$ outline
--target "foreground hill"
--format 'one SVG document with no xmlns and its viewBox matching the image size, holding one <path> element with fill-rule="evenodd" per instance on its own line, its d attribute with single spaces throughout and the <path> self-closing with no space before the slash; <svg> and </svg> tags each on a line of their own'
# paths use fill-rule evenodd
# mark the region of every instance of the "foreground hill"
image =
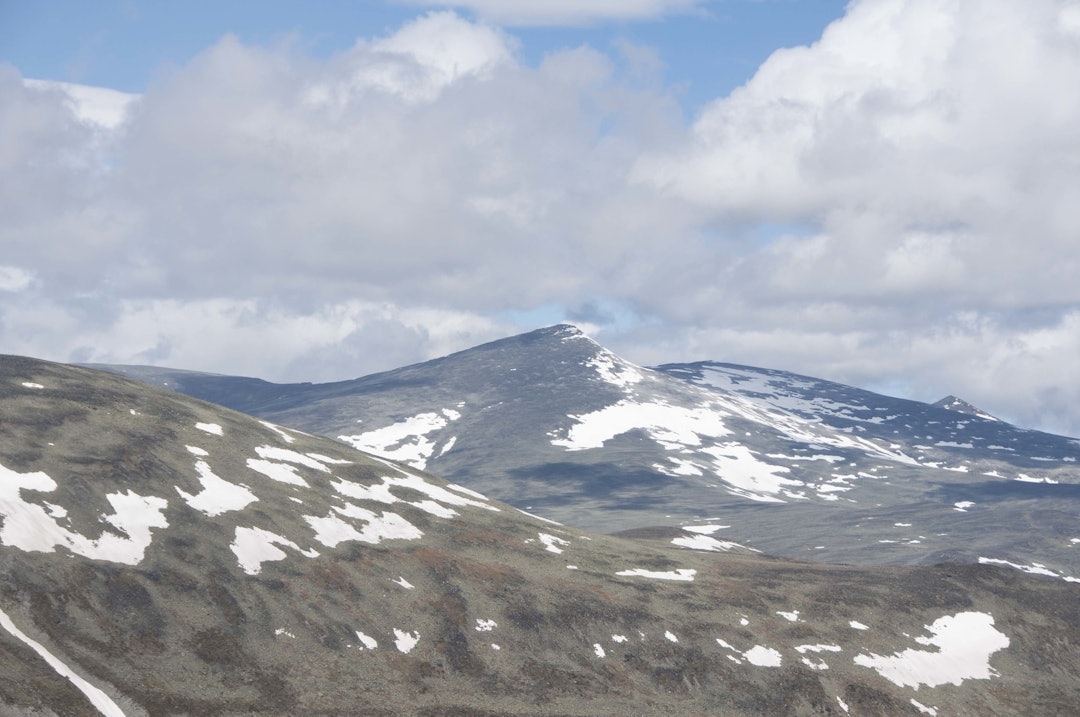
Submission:
<svg viewBox="0 0 1080 717">
<path fill-rule="evenodd" d="M 596 535 L 543 521 L 457 485 L 359 453 L 351 448 L 113 375 L 22 358 L 0 359 L 0 664 L 0 711 L 4 714 L 120 715 L 366 714 L 483 715 L 520 714 L 1069 714 L 1080 699 L 1080 611 L 1074 585 L 989 566 L 861 568 L 816 566 L 770 559 L 737 549 L 722 554 L 685 549 L 719 544 L 714 525 L 647 533 L 639 541 Z"/>
<path fill-rule="evenodd" d="M 274 421 L 338 439 L 362 449 L 429 470 L 517 506 L 563 522 L 603 532 L 704 522 L 725 525 L 722 535 L 770 553 L 804 559 L 861 564 L 896 564 L 991 561 L 1065 579 L 1080 578 L 1080 441 L 1010 426 L 952 397 L 941 406 L 893 398 L 839 384 L 780 371 L 709 362 L 641 368 L 619 358 L 570 326 L 556 326 L 484 345 L 436 360 L 342 383 L 278 385 L 258 380 L 143 367 L 111 367 L 127 374 Z"/>
</svg>

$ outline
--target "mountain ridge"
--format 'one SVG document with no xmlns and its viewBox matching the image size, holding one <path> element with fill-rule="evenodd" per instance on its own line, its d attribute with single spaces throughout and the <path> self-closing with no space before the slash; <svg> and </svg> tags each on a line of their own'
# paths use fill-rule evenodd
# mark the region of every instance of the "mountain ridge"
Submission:
<svg viewBox="0 0 1080 717">
<path fill-rule="evenodd" d="M 687 546 L 724 535 L 722 526 L 706 524 L 636 541 L 595 534 L 530 516 L 467 488 L 334 442 L 118 376 L 22 358 L 0 357 L 0 570 L 0 711 L 10 714 L 414 714 L 418 715 L 757 714 L 920 714 L 922 710 L 1068 714 L 1078 693 L 1080 616 L 1074 586 L 989 565 L 865 568 L 812 565 L 761 556 L 747 551 L 704 552 Z"/>
<path fill-rule="evenodd" d="M 603 532 L 699 522 L 729 523 L 731 540 L 786 557 L 861 564 L 931 563 L 943 560 L 999 560 L 1037 571 L 1040 564 L 1063 578 L 1080 575 L 1080 562 L 1070 532 L 1080 509 L 1076 464 L 1079 442 L 911 400 L 894 398 L 789 372 L 708 361 L 643 368 L 622 360 L 573 327 L 560 325 L 497 341 L 427 362 L 335 384 L 260 384 L 256 395 L 249 379 L 201 378 L 159 371 L 155 379 L 177 389 L 422 467 L 538 514 Z"/>
</svg>

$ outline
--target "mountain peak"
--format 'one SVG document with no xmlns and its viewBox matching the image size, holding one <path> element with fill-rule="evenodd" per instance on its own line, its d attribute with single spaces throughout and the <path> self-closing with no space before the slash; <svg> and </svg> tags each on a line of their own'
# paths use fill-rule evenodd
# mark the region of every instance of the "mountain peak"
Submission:
<svg viewBox="0 0 1080 717">
<path fill-rule="evenodd" d="M 1000 421 L 998 418 L 982 410 L 962 399 L 954 395 L 950 394 L 936 402 L 932 405 L 989 420 Z"/>
</svg>

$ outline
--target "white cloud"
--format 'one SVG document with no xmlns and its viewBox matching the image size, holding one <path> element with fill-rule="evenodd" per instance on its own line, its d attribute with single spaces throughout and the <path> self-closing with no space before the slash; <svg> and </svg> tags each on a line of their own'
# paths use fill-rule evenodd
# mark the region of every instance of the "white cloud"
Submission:
<svg viewBox="0 0 1080 717">
<path fill-rule="evenodd" d="M 814 45 L 775 52 L 744 87 L 712 103 L 686 128 L 673 94 L 649 73 L 657 57 L 627 44 L 607 54 L 586 46 L 552 53 L 534 66 L 524 62 L 517 38 L 492 25 L 434 11 L 328 59 L 306 57 L 293 46 L 255 47 L 229 37 L 159 79 L 119 115 L 103 115 L 70 99 L 78 88 L 27 83 L 11 67 L 0 67 L 0 291 L 0 349 L 57 359 L 157 363 L 283 380 L 330 380 L 417 361 L 530 327 L 528 316 L 583 317 L 602 339 L 638 363 L 709 359 L 740 361 L 880 387 L 931 400 L 953 392 L 996 414 L 1080 434 L 1075 340 L 1080 304 L 1080 215 L 1080 93 L 1072 91 L 1080 64 L 1075 2 L 1047 0 L 861 0 Z"/>
<path fill-rule="evenodd" d="M 28 88 L 61 94 L 64 102 L 80 121 L 90 126 L 108 130 L 115 130 L 126 121 L 138 99 L 137 95 L 104 88 L 55 81 L 28 79 L 24 82 Z"/>
<path fill-rule="evenodd" d="M 75 307 L 37 298 L 5 302 L 0 308 L 5 351 L 30 355 L 59 357 L 76 362 L 162 365 L 214 372 L 228 372 L 277 380 L 327 381 L 364 375 L 439 356 L 513 333 L 512 326 L 467 312 L 421 307 L 409 308 L 353 300 L 306 309 L 253 299 L 155 300 L 110 301 L 94 307 Z"/>
<path fill-rule="evenodd" d="M 670 14 L 690 12 L 701 8 L 711 0 L 397 0 L 402 3 L 423 6 L 439 6 L 469 9 L 481 17 L 496 23 L 511 26 L 584 25 L 604 21 L 637 21 L 653 19 Z"/>
<path fill-rule="evenodd" d="M 15 267 L 0 265 L 0 291 L 5 292 L 20 292 L 30 287 L 34 281 L 34 276 L 31 272 Z"/>
</svg>

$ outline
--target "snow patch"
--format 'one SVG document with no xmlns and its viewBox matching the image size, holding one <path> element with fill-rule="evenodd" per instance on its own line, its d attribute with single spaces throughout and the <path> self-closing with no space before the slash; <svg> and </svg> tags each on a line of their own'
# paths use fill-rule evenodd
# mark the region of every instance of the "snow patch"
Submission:
<svg viewBox="0 0 1080 717">
<path fill-rule="evenodd" d="M 539 539 L 546 547 L 547 551 L 555 553 L 562 553 L 563 551 L 560 546 L 568 546 L 570 545 L 569 541 L 563 539 L 546 533 L 538 533 Z"/>
<path fill-rule="evenodd" d="M 101 515 L 100 519 L 123 534 L 105 532 L 95 540 L 63 527 L 57 521 L 63 518 L 52 506 L 49 511 L 37 504 L 26 502 L 21 495 L 22 490 L 52 492 L 58 487 L 55 481 L 43 472 L 21 474 L 0 465 L 0 517 L 4 518 L 0 532 L 0 544 L 31 552 L 53 552 L 56 547 L 62 547 L 84 557 L 134 565 L 141 561 L 152 540 L 152 529 L 168 527 L 168 523 L 163 514 L 168 504 L 165 499 L 153 496 L 141 496 L 131 491 L 107 494 L 106 498 L 113 510 L 112 515 Z"/>
<path fill-rule="evenodd" d="M 743 653 L 744 658 L 753 665 L 761 667 L 780 667 L 782 663 L 782 656 L 780 652 L 772 648 L 757 645 Z"/>
<path fill-rule="evenodd" d="M 989 660 L 994 653 L 1009 646 L 1010 640 L 1005 634 L 995 629 L 992 615 L 980 612 L 964 612 L 951 616 L 945 616 L 924 627 L 933 636 L 914 638 L 921 644 L 936 647 L 936 651 L 909 649 L 891 656 L 859 654 L 854 659 L 855 664 L 873 669 L 898 686 L 910 686 L 918 690 L 920 686 L 934 687 L 944 684 L 960 685 L 966 679 L 989 679 L 998 673 L 990 667 Z"/>
<path fill-rule="evenodd" d="M 709 524 L 711 525 L 683 526 L 683 530 L 690 532 L 706 535 L 710 535 L 720 530 L 732 527 L 727 525 Z"/>
<path fill-rule="evenodd" d="M 696 574 L 696 569 L 677 569 L 673 571 L 653 571 L 637 568 L 617 572 L 616 576 L 628 576 L 677 581 L 693 581 Z"/>
<path fill-rule="evenodd" d="M 400 516 L 391 512 L 384 512 L 381 516 L 352 504 L 348 504 L 343 508 L 334 508 L 332 513 L 325 516 L 304 516 L 304 519 L 315 532 L 315 540 L 328 547 L 336 547 L 340 542 L 355 541 L 377 544 L 383 540 L 416 540 L 424 536 L 420 530 Z M 359 531 L 353 523 L 345 521 L 342 517 L 363 521 L 363 526 Z"/>
<path fill-rule="evenodd" d="M 296 543 L 272 532 L 259 528 L 237 526 L 235 530 L 234 541 L 230 544 L 230 548 L 237 557 L 241 568 L 249 575 L 258 575 L 261 571 L 261 564 L 265 562 L 282 560 L 286 557 L 286 553 L 277 547 L 278 545 L 291 548 L 310 558 L 316 557 L 320 554 L 314 550 L 302 550 Z"/>
<path fill-rule="evenodd" d="M 288 444 L 295 443 L 295 438 L 284 431 L 281 427 L 266 421 L 259 421 L 261 425 L 275 432 Z"/>
<path fill-rule="evenodd" d="M 223 427 L 216 423 L 196 423 L 195 426 L 198 429 L 210 434 L 219 436 L 223 436 Z"/>
<path fill-rule="evenodd" d="M 415 647 L 419 640 L 420 636 L 419 632 L 405 632 L 394 628 L 395 640 L 395 646 L 402 654 L 408 654 Z"/>
<path fill-rule="evenodd" d="M 242 509 L 258 499 L 248 488 L 225 480 L 216 475 L 205 461 L 199 460 L 194 464 L 202 489 L 198 494 L 189 494 L 178 487 L 174 487 L 177 492 L 190 507 L 212 517 L 228 512 Z"/>
<path fill-rule="evenodd" d="M 441 413 L 431 412 L 424 412 L 397 422 L 389 426 L 349 436 L 343 434 L 337 438 L 360 450 L 404 463 L 421 470 L 425 469 L 435 449 L 435 442 L 428 438 L 428 434 L 436 432 L 446 427 L 450 421 L 457 420 L 461 414 L 451 409 L 442 409 Z M 443 448 L 443 452 L 449 449 L 449 445 Z"/>
</svg>

